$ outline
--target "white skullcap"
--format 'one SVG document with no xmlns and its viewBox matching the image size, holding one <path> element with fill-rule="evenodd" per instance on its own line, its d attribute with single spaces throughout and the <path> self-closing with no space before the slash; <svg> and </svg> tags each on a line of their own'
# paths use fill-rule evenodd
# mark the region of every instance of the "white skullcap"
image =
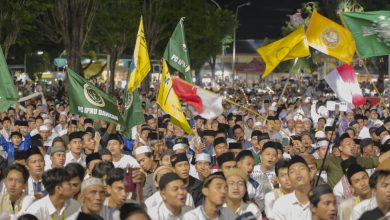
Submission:
<svg viewBox="0 0 390 220">
<path fill-rule="evenodd" d="M 195 160 L 196 162 L 201 161 L 205 161 L 211 163 L 211 158 L 209 154 L 205 153 L 201 153 L 196 156 L 196 160 Z"/>
<path fill-rule="evenodd" d="M 81 191 L 82 191 L 89 187 L 93 185 L 100 185 L 104 186 L 103 181 L 99 178 L 93 177 L 89 177 L 91 178 L 84 179 L 84 180 L 81 185 Z"/>
<path fill-rule="evenodd" d="M 277 109 L 276 106 L 270 106 L 268 110 L 271 111 L 275 111 L 276 113 Z"/>
<path fill-rule="evenodd" d="M 50 130 L 48 126 L 44 125 L 42 125 L 39 127 L 39 131 L 49 131 Z"/>
<path fill-rule="evenodd" d="M 253 127 L 262 126 L 263 126 L 262 122 L 255 122 Z"/>
<path fill-rule="evenodd" d="M 177 144 L 175 144 L 172 149 L 174 150 L 172 151 L 181 150 L 182 150 L 186 148 L 186 145 L 185 145 L 181 143 Z"/>
<path fill-rule="evenodd" d="M 60 112 L 60 115 L 66 116 L 67 118 L 67 112 L 63 111 L 64 112 Z"/>
<path fill-rule="evenodd" d="M 43 124 L 47 124 L 48 123 L 52 124 L 52 120 L 48 119 L 45 119 L 43 123 Z"/>
<path fill-rule="evenodd" d="M 145 153 L 150 153 L 153 151 L 147 146 L 141 146 L 135 149 L 135 155 L 139 155 Z"/>
<path fill-rule="evenodd" d="M 328 146 L 329 145 L 329 141 L 325 140 L 320 140 L 322 141 L 317 142 L 316 147 L 319 148 L 324 146 Z"/>
<path fill-rule="evenodd" d="M 319 138 L 317 139 L 322 138 L 326 138 L 325 132 L 321 131 L 317 131 L 315 134 L 315 138 Z"/>
</svg>

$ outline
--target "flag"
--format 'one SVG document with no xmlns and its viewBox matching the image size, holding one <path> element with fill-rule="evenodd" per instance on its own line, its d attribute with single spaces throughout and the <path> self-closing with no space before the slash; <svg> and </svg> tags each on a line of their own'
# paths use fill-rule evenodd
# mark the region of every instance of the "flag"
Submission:
<svg viewBox="0 0 390 220">
<path fill-rule="evenodd" d="M 112 123 L 123 124 L 123 120 L 118 110 L 116 101 L 104 92 L 94 86 L 89 82 L 85 79 L 70 69 L 68 69 L 68 91 L 70 106 L 70 111 L 74 114 L 84 116 L 90 118 L 100 119 Z"/>
<path fill-rule="evenodd" d="M 14 81 L 11 76 L 7 66 L 6 62 L 1 46 L 0 47 L 0 99 L 0 113 L 6 112 L 19 98 L 18 93 L 15 86 Z"/>
<path fill-rule="evenodd" d="M 314 11 L 311 18 L 306 34 L 309 46 L 310 46 L 328 55 L 335 57 L 340 60 L 346 63 L 351 63 L 355 52 L 355 44 L 351 34 L 347 29 L 327 18 L 321 15 L 316 11 Z"/>
<path fill-rule="evenodd" d="M 257 51 L 261 56 L 263 60 L 266 65 L 266 68 L 262 76 L 264 78 L 278 66 L 280 62 L 290 60 L 299 57 L 304 57 L 310 55 L 310 51 L 306 43 L 304 30 L 303 25 L 285 37 L 279 40 L 265 46 L 258 48 Z"/>
<path fill-rule="evenodd" d="M 184 23 L 183 25 L 184 18 L 181 18 L 174 31 L 165 49 L 163 57 L 171 67 L 183 74 L 187 82 L 193 83 L 191 69 L 190 64 L 190 60 L 186 41 L 184 29 Z"/>
<path fill-rule="evenodd" d="M 335 93 L 339 100 L 347 103 L 349 107 L 354 108 L 352 107 L 357 107 L 366 103 L 362 93 L 362 91 L 357 81 L 353 67 L 349 64 L 345 64 L 338 67 L 326 76 L 325 79 L 329 86 Z"/>
<path fill-rule="evenodd" d="M 182 107 L 179 100 L 172 87 L 172 79 L 168 71 L 168 67 L 166 62 L 167 61 L 163 60 L 163 65 L 161 81 L 160 86 L 158 91 L 157 102 L 160 106 L 162 110 L 163 110 L 171 116 L 173 123 L 177 123 L 177 125 L 181 127 L 186 133 L 192 134 L 192 131 L 184 114 L 183 113 Z"/>
<path fill-rule="evenodd" d="M 204 118 L 209 119 L 214 119 L 223 113 L 223 107 L 222 105 L 223 97 L 216 94 L 195 86 L 195 85 L 191 84 L 180 79 L 177 78 L 172 80 L 173 82 L 173 88 L 177 96 L 183 101 L 194 107 L 199 114 Z"/>
<path fill-rule="evenodd" d="M 351 31 L 355 41 L 359 57 L 364 58 L 386 55 L 390 54 L 390 11 L 373 11 L 371 12 L 364 12 L 354 13 L 350 12 L 346 13 L 342 13 L 342 19 L 347 28 Z"/>
<path fill-rule="evenodd" d="M 141 103 L 139 96 L 138 90 L 136 89 L 133 93 L 129 93 L 125 87 L 124 92 L 124 123 L 123 130 L 124 136 L 131 140 L 132 136 L 132 128 L 137 125 L 142 124 L 145 122 L 144 116 L 144 112 L 142 108 Z"/>
<path fill-rule="evenodd" d="M 140 84 L 145 77 L 150 72 L 151 68 L 145 36 L 144 32 L 142 16 L 140 22 L 140 23 L 133 55 L 130 70 L 130 78 L 128 81 L 128 92 L 133 93 Z"/>
</svg>

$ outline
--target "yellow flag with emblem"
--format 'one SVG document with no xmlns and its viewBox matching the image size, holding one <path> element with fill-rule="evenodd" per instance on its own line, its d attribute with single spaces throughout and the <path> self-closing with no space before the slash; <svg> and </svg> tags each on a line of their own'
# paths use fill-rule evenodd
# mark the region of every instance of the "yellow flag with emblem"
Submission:
<svg viewBox="0 0 390 220">
<path fill-rule="evenodd" d="M 351 63 L 356 49 L 354 40 L 350 31 L 333 21 L 321 15 L 316 11 L 314 11 L 311 18 L 306 34 L 309 46 L 310 46 L 328 55 L 335 57 L 340 60 L 346 63 Z"/>
<path fill-rule="evenodd" d="M 291 33 L 285 37 L 281 39 L 257 49 L 257 51 L 261 56 L 266 66 L 266 68 L 262 76 L 264 78 L 270 73 L 278 66 L 280 62 L 290 60 L 298 57 L 302 57 L 309 56 L 310 52 L 309 48 L 306 43 L 305 36 L 305 32 L 303 26 L 301 26 Z"/>
<path fill-rule="evenodd" d="M 164 58 L 163 63 L 162 76 L 157 98 L 157 102 L 160 106 L 162 110 L 171 115 L 172 121 L 175 124 L 179 126 L 186 132 L 189 134 L 193 134 L 191 128 L 183 112 L 181 104 L 178 97 L 173 89 L 172 84 L 172 79 L 168 71 L 168 67 L 166 62 Z"/>
<path fill-rule="evenodd" d="M 148 50 L 145 37 L 142 16 L 141 18 L 139 28 L 137 35 L 136 42 L 132 59 L 132 62 L 130 68 L 130 74 L 128 82 L 128 92 L 133 93 L 136 88 L 140 85 L 142 81 L 150 71 L 151 69 L 150 58 L 149 60 Z"/>
</svg>

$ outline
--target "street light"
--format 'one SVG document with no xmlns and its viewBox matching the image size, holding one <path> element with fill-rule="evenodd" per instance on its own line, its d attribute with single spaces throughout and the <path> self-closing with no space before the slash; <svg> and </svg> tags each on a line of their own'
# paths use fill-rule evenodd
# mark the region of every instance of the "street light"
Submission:
<svg viewBox="0 0 390 220">
<path fill-rule="evenodd" d="M 233 41 L 233 48 L 232 61 L 232 65 L 233 81 L 233 87 L 234 89 L 235 75 L 235 64 L 236 48 L 236 30 L 234 30 Z M 250 2 L 248 2 L 237 6 L 236 9 L 236 19 L 238 19 L 238 14 L 239 8 L 246 6 L 250 6 Z"/>
</svg>

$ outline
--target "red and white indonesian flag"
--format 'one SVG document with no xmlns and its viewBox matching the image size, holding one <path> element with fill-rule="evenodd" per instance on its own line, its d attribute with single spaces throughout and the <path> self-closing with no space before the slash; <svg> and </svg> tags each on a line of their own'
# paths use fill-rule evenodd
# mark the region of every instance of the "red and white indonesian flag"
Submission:
<svg viewBox="0 0 390 220">
<path fill-rule="evenodd" d="M 330 87 L 335 93 L 339 100 L 347 103 L 351 108 L 360 106 L 365 104 L 365 100 L 363 96 L 362 91 L 357 81 L 353 67 L 349 64 L 344 64 L 346 65 L 339 66 L 325 77 L 326 81 Z"/>
<path fill-rule="evenodd" d="M 223 97 L 216 94 L 200 88 L 194 85 L 182 80 L 178 78 L 172 80 L 173 84 L 173 88 L 178 97 L 183 101 L 194 107 L 199 114 L 204 118 L 209 119 L 213 119 L 223 113 L 223 109 L 222 105 Z"/>
</svg>

